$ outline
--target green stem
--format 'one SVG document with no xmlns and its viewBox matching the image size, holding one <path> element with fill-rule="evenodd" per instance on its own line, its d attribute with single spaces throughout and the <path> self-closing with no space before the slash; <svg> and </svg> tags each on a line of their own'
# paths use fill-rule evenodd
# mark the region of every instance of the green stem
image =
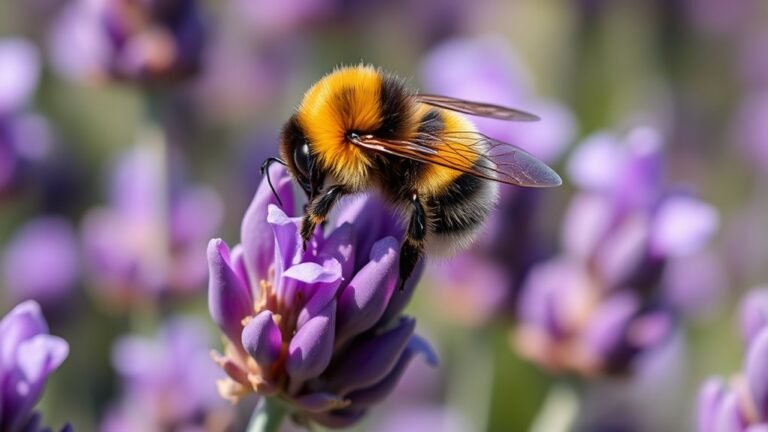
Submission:
<svg viewBox="0 0 768 432">
<path fill-rule="evenodd" d="M 248 425 L 247 432 L 274 432 L 278 431 L 287 411 L 284 405 L 275 398 L 265 397 L 254 412 Z"/>
</svg>

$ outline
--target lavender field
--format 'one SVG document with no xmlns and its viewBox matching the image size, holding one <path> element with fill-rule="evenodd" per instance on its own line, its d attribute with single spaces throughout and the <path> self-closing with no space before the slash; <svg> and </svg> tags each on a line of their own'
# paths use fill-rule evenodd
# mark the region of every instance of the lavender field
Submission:
<svg viewBox="0 0 768 432">
<path fill-rule="evenodd" d="M 383 432 L 416 431 L 642 432 L 647 431 L 768 432 L 768 4 L 759 0 L 510 0 L 1 0 L 0 5 L 0 432 L 76 431 L 141 432 L 346 430 Z M 560 188 L 529 188 L 500 183 L 496 203 L 473 241 L 426 252 L 400 290 L 401 248 L 414 235 L 406 217 L 373 188 L 341 199 L 322 226 L 301 240 L 302 217 L 310 206 L 292 163 L 260 169 L 267 158 L 280 156 L 281 131 L 297 109 L 310 86 L 339 67 L 364 64 L 397 74 L 415 91 L 518 108 L 541 118 L 534 123 L 468 116 L 481 134 L 514 145 L 553 168 L 563 179 Z"/>
</svg>

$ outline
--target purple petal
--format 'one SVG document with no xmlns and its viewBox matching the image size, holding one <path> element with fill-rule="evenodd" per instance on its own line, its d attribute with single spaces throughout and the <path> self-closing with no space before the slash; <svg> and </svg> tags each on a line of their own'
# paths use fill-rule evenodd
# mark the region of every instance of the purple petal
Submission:
<svg viewBox="0 0 768 432">
<path fill-rule="evenodd" d="M 244 328 L 242 334 L 242 344 L 245 349 L 256 361 L 261 368 L 269 368 L 273 363 L 279 359 L 282 348 L 282 335 L 280 330 L 273 318 L 272 312 L 268 310 L 264 310 L 254 317 Z"/>
<path fill-rule="evenodd" d="M 713 430 L 717 432 L 743 432 L 746 426 L 746 422 L 744 421 L 740 412 L 738 399 L 736 394 L 732 392 L 728 392 L 724 397 L 716 414 Z"/>
<path fill-rule="evenodd" d="M 69 354 L 69 345 L 65 340 L 59 337 L 45 334 L 40 334 L 31 338 L 20 344 L 17 355 L 18 365 L 23 374 L 26 381 L 33 383 L 41 382 L 54 370 L 59 367 Z"/>
<path fill-rule="evenodd" d="M 347 223 L 353 224 L 354 232 L 355 256 L 355 269 L 361 269 L 368 261 L 369 253 L 374 243 L 386 237 L 391 236 L 401 240 L 404 232 L 402 220 L 393 210 L 378 197 L 374 195 L 368 195 L 345 203 L 337 217 L 337 226 L 341 226 Z"/>
<path fill-rule="evenodd" d="M 741 324 L 742 336 L 747 346 L 750 346 L 752 340 L 765 328 L 768 323 L 768 287 L 760 287 L 750 291 L 743 300 L 741 306 Z"/>
<path fill-rule="evenodd" d="M 318 252 L 318 257 L 323 260 L 328 259 L 334 259 L 341 264 L 343 283 L 348 283 L 353 274 L 355 261 L 355 248 L 353 243 L 354 229 L 351 224 L 345 223 L 335 229 L 323 243 Z"/>
<path fill-rule="evenodd" d="M 327 379 L 330 386 L 338 393 L 344 395 L 356 390 L 374 385 L 383 379 L 394 367 L 408 343 L 415 328 L 415 320 L 408 318 L 402 318 L 396 327 L 384 333 L 366 338 L 354 344 L 328 375 Z"/>
<path fill-rule="evenodd" d="M 266 278 L 267 272 L 275 257 L 275 244 L 273 230 L 267 219 L 270 205 L 277 205 L 278 203 L 265 179 L 263 179 L 243 219 L 241 229 L 241 240 L 244 250 L 246 268 L 251 275 L 255 277 Z M 294 199 L 291 179 L 284 168 L 274 163 L 270 168 L 269 173 L 273 186 L 283 202 L 285 212 L 293 214 Z"/>
<path fill-rule="evenodd" d="M 4 409 L 13 414 L 9 422 L 8 430 L 19 430 L 28 420 L 28 414 L 31 413 L 41 396 L 48 375 L 61 364 L 68 354 L 69 347 L 66 341 L 58 337 L 45 334 L 39 334 L 20 343 L 17 352 L 18 369 L 5 377 L 4 381 L 5 392 Z"/>
<path fill-rule="evenodd" d="M 562 241 L 566 253 L 578 258 L 589 259 L 595 252 L 611 225 L 614 210 L 609 199 L 602 195 L 591 193 L 578 193 L 571 201 L 566 214 L 561 233 Z"/>
<path fill-rule="evenodd" d="M 683 256 L 699 250 L 708 242 L 719 226 L 719 218 L 717 210 L 712 206 L 695 198 L 687 196 L 677 196 L 666 199 L 658 210 L 654 220 L 653 227 L 652 248 L 658 254 L 669 256 Z"/>
<path fill-rule="evenodd" d="M 539 328 L 555 338 L 567 335 L 571 330 L 573 319 L 572 305 L 582 304 L 585 296 L 590 288 L 589 278 L 579 264 L 570 260 L 562 258 L 542 263 L 532 269 L 523 287 L 518 309 L 518 313 L 522 322 Z"/>
<path fill-rule="evenodd" d="M 622 208 L 633 209 L 643 209 L 653 205 L 659 194 L 663 176 L 662 136 L 653 128 L 641 127 L 630 131 L 625 138 L 625 147 L 629 149 L 626 160 L 622 164 L 620 176 L 615 187 L 615 197 Z"/>
<path fill-rule="evenodd" d="M 302 243 L 300 235 L 300 220 L 297 218 L 289 218 L 277 205 L 269 204 L 268 209 L 267 222 L 271 225 L 273 236 L 274 250 L 274 254 L 272 258 L 275 266 L 275 279 L 279 282 L 282 278 L 282 273 L 290 267 L 299 262 L 303 253 L 302 248 Z M 284 297 L 281 292 L 281 287 L 277 287 L 278 297 L 282 297 L 285 299 L 290 299 L 290 297 Z M 259 275 L 264 278 L 267 275 Z"/>
<path fill-rule="evenodd" d="M 291 400 L 301 409 L 313 413 L 318 413 L 343 408 L 349 405 L 349 401 L 336 395 L 329 393 L 312 393 Z"/>
<path fill-rule="evenodd" d="M 624 345 L 628 325 L 638 309 L 638 300 L 629 293 L 622 293 L 613 296 L 602 303 L 596 313 L 584 337 L 586 346 L 600 359 L 605 360 Z"/>
<path fill-rule="evenodd" d="M 243 282 L 232 268 L 230 262 L 228 246 L 220 239 L 212 239 L 208 246 L 208 262 L 210 275 L 209 279 L 208 302 L 209 311 L 212 318 L 231 342 L 237 346 L 241 344 L 242 321 L 245 317 L 251 315 L 253 311 L 253 301 L 248 290 Z"/>
<path fill-rule="evenodd" d="M 332 302 L 320 313 L 308 320 L 302 327 L 298 328 L 289 345 L 289 354 L 286 363 L 286 369 L 293 382 L 301 382 L 318 376 L 325 370 L 330 362 L 333 350 L 336 307 L 336 303 Z"/>
<path fill-rule="evenodd" d="M 322 265 L 310 262 L 301 263 L 289 268 L 282 276 L 291 281 L 281 281 L 286 288 L 282 299 L 287 307 L 301 307 L 297 322 L 298 327 L 302 326 L 305 322 L 327 307 L 330 302 L 335 299 L 341 280 L 341 266 L 334 258 L 327 261 Z M 300 293 L 305 304 L 301 305 L 294 304 L 293 298 Z"/>
<path fill-rule="evenodd" d="M 748 350 L 744 369 L 747 381 L 751 394 L 756 406 L 759 418 L 764 421 L 768 419 L 768 330 L 765 329 L 752 338 L 752 342 Z"/>
<path fill-rule="evenodd" d="M 408 345 L 392 369 L 382 380 L 370 387 L 351 392 L 348 397 L 353 403 L 349 406 L 354 409 L 365 409 L 380 402 L 386 398 L 396 387 L 411 361 L 415 356 L 421 354 L 425 357 L 427 362 L 434 367 L 437 363 L 437 355 L 432 349 L 426 340 L 417 335 L 413 335 Z"/>
<path fill-rule="evenodd" d="M 572 182 L 582 189 L 599 192 L 605 192 L 613 190 L 621 174 L 621 169 L 626 158 L 626 150 L 618 145 L 618 136 L 606 133 L 597 133 L 587 137 L 576 149 L 569 158 L 567 165 L 567 172 Z"/>
<path fill-rule="evenodd" d="M 14 297 L 20 299 L 33 298 L 41 302 L 61 300 L 74 286 L 79 270 L 77 241 L 74 230 L 66 220 L 53 217 L 43 217 L 29 222 L 16 232 L 8 244 L 3 259 L 3 266 L 5 278 L 5 285 Z"/>
<path fill-rule="evenodd" d="M 646 260 L 649 240 L 651 235 L 648 218 L 643 214 L 634 214 L 625 218 L 619 226 L 612 230 L 611 235 L 603 239 L 595 259 L 601 278 L 608 287 L 615 287 L 625 282 L 636 273 L 638 268 L 644 264 Z"/>
<path fill-rule="evenodd" d="M 388 305 L 399 274 L 397 267 L 400 246 L 396 239 L 391 236 L 374 243 L 370 255 L 370 262 L 357 272 L 353 279 L 342 292 L 338 302 L 337 333 L 337 344 L 342 343 L 353 336 L 371 328 L 380 318 Z"/>
<path fill-rule="evenodd" d="M 716 416 L 720 409 L 721 404 L 727 391 L 723 382 L 718 378 L 709 378 L 702 386 L 698 396 L 697 417 L 698 432 L 715 432 L 715 422 Z"/>
<path fill-rule="evenodd" d="M 194 243 L 200 240 L 209 238 L 218 228 L 223 217 L 223 203 L 218 193 L 212 188 L 201 186 L 184 188 L 174 197 L 171 207 L 171 220 L 170 225 L 172 240 L 175 244 L 183 244 Z"/>
<path fill-rule="evenodd" d="M 22 303 L 13 308 L 0 322 L 0 371 L 10 367 L 16 363 L 16 357 L 18 348 L 22 342 L 40 334 L 48 333 L 48 326 L 42 314 L 39 304 L 31 300 Z"/>
<path fill-rule="evenodd" d="M 0 38 L 0 68 L 3 72 L 0 76 L 0 116 L 6 115 L 13 111 L 20 109 L 30 98 L 37 84 L 40 69 L 38 52 L 33 44 L 21 38 Z"/>
</svg>

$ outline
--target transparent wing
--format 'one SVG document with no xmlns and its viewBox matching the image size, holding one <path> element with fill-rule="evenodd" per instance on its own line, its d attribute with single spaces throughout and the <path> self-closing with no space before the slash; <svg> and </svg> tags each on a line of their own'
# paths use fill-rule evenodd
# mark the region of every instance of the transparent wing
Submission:
<svg viewBox="0 0 768 432">
<path fill-rule="evenodd" d="M 552 187 L 561 185 L 562 181 L 558 174 L 548 166 L 520 148 L 473 131 L 465 132 L 444 132 L 437 135 L 421 133 L 411 140 L 397 140 L 381 139 L 371 135 L 351 135 L 350 139 L 353 144 L 372 150 L 430 164 L 439 165 L 485 179 L 513 185 L 529 187 Z"/>
<path fill-rule="evenodd" d="M 541 120 L 538 116 L 524 111 L 492 104 L 468 101 L 439 95 L 421 94 L 416 94 L 417 101 L 428 105 L 453 111 L 471 115 L 509 121 L 525 121 L 529 122 Z"/>
</svg>

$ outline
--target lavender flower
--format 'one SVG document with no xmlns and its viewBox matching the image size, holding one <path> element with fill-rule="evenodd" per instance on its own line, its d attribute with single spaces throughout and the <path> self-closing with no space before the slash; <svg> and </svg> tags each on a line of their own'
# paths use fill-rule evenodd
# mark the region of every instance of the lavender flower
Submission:
<svg viewBox="0 0 768 432">
<path fill-rule="evenodd" d="M 216 393 L 214 381 L 224 375 L 210 360 L 209 349 L 211 338 L 207 328 L 198 320 L 190 318 L 174 318 L 164 324 L 156 336 L 152 338 L 136 335 L 124 336 L 115 343 L 112 353 L 112 364 L 122 379 L 123 394 L 119 403 L 110 409 L 101 426 L 102 432 L 111 432 L 148 430 L 205 430 L 224 431 L 232 421 L 234 413 Z"/>
<path fill-rule="evenodd" d="M 751 291 L 743 301 L 741 310 L 742 334 L 746 347 L 746 356 L 742 372 L 734 377 L 727 383 L 718 377 L 709 378 L 700 388 L 697 411 L 697 431 L 702 432 L 735 432 L 758 431 L 768 428 L 768 388 L 766 378 L 768 359 L 768 320 L 768 287 L 759 287 Z"/>
<path fill-rule="evenodd" d="M 205 41 L 205 31 L 197 1 L 193 0 L 77 0 L 63 11 L 50 36 L 53 61 L 61 72 L 75 78 L 97 80 L 105 78 L 143 82 L 178 80 L 194 75 L 200 69 Z"/>
<path fill-rule="evenodd" d="M 210 271 L 209 306 L 211 315 L 226 337 L 224 354 L 214 357 L 230 378 L 219 382 L 219 390 L 223 397 L 234 401 L 254 391 L 288 406 L 300 421 L 313 421 L 331 427 L 341 427 L 357 422 L 372 405 L 383 399 L 391 391 L 412 358 L 421 353 L 434 363 L 434 355 L 426 342 L 414 334 L 415 320 L 400 315 L 419 277 L 411 277 L 403 293 L 396 290 L 399 237 L 403 234 L 397 222 L 371 198 L 346 206 L 338 218 L 338 225 L 326 236 L 319 229 L 304 252 L 299 235 L 299 220 L 293 210 L 295 203 L 290 179 L 282 168 L 274 166 L 270 175 L 286 211 L 278 207 L 270 189 L 263 181 L 244 218 L 241 233 L 242 243 L 231 250 L 220 238 L 210 241 L 208 253 Z"/>
<path fill-rule="evenodd" d="M 607 134 L 590 137 L 574 154 L 568 166 L 572 182 L 584 189 L 572 201 L 563 226 L 563 251 L 560 256 L 536 266 L 525 283 L 519 308 L 520 322 L 515 334 L 515 343 L 523 355 L 550 369 L 573 371 L 585 374 L 621 372 L 630 369 L 636 357 L 664 342 L 674 329 L 674 308 L 686 305 L 670 305 L 664 297 L 664 270 L 667 265 L 701 251 L 717 228 L 718 216 L 713 207 L 688 194 L 672 194 L 663 190 L 660 137 L 650 129 L 639 129 L 629 133 L 623 144 Z"/>
<path fill-rule="evenodd" d="M 69 222 L 57 217 L 50 216 L 31 220 L 21 227 L 8 242 L 2 257 L 2 272 L 6 286 L 12 299 L 17 300 L 34 299 L 46 305 L 62 300 L 72 290 L 79 274 L 78 245 L 74 230 Z"/>
<path fill-rule="evenodd" d="M 0 322 L 0 390 L 0 430 L 14 432 L 39 430 L 40 419 L 38 414 L 33 413 L 34 407 L 42 395 L 48 375 L 58 368 L 67 356 L 69 347 L 66 341 L 56 336 L 48 334 L 48 327 L 38 304 L 33 301 L 27 301 L 14 307 Z"/>
<path fill-rule="evenodd" d="M 89 274 L 100 293 L 117 305 L 140 303 L 168 294 L 185 295 L 196 291 L 203 287 L 206 276 L 205 268 L 199 268 L 198 258 L 204 253 L 206 241 L 218 227 L 222 216 L 222 206 L 217 193 L 205 187 L 181 185 L 167 186 L 165 162 L 161 155 L 161 149 L 143 143 L 127 153 L 119 160 L 112 179 L 109 206 L 93 209 L 86 214 L 82 225 L 83 239 Z"/>
</svg>

